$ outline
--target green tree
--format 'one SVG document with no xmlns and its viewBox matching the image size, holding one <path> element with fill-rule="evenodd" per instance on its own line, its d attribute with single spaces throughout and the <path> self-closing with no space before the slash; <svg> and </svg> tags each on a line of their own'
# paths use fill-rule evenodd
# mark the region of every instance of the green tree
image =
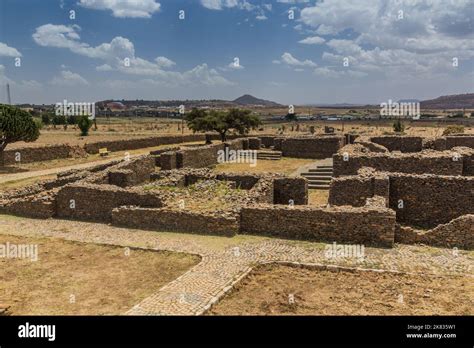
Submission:
<svg viewBox="0 0 474 348">
<path fill-rule="evenodd" d="M 250 110 L 243 110 L 234 108 L 229 110 L 226 112 L 213 110 L 207 111 L 200 109 L 194 108 L 186 117 L 187 126 L 195 132 L 203 132 L 214 131 L 219 132 L 222 142 L 226 141 L 226 137 L 229 130 L 237 131 L 240 134 L 247 134 L 251 129 L 255 129 L 262 123 L 258 116 L 252 115 Z"/>
<path fill-rule="evenodd" d="M 8 144 L 20 141 L 31 142 L 35 141 L 40 136 L 39 128 L 36 122 L 35 123 L 31 114 L 18 108 L 7 105 L 0 104 L 0 164 L 3 157 L 3 152 Z"/>
<path fill-rule="evenodd" d="M 54 127 L 55 129 L 57 125 L 65 125 L 66 123 L 66 116 L 62 115 L 54 114 L 52 118 L 52 123 Z"/>
<path fill-rule="evenodd" d="M 91 127 L 93 123 L 93 121 L 86 115 L 82 116 L 80 116 L 77 121 L 78 127 L 80 128 L 81 132 L 81 136 L 88 136 L 89 130 Z"/>
<path fill-rule="evenodd" d="M 67 124 L 72 125 L 73 125 L 77 124 L 77 120 L 75 116 L 68 116 L 67 119 Z"/>
<path fill-rule="evenodd" d="M 399 118 L 394 122 L 393 127 L 394 132 L 400 133 L 404 132 L 405 127 Z"/>
<path fill-rule="evenodd" d="M 296 113 L 289 113 L 285 116 L 285 120 L 288 121 L 297 121 L 297 117 Z"/>
<path fill-rule="evenodd" d="M 41 114 L 41 118 L 43 125 L 49 125 L 51 122 L 51 115 L 49 113 L 45 112 L 44 112 Z"/>
</svg>

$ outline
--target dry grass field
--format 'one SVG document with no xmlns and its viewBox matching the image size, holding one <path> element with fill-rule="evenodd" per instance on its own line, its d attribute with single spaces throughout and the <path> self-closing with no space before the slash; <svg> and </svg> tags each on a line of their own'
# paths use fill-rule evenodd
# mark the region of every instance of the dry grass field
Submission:
<svg viewBox="0 0 474 348">
<path fill-rule="evenodd" d="M 80 136 L 79 130 L 74 126 L 68 126 L 67 131 L 61 126 L 44 126 L 38 140 L 32 143 L 19 142 L 8 145 L 7 150 L 27 146 L 39 146 L 49 144 L 59 144 L 68 143 L 72 145 L 82 145 L 88 142 L 127 139 L 149 136 L 193 134 L 185 125 L 183 132 L 180 120 L 157 118 L 134 118 L 121 117 L 108 120 L 104 118 L 98 118 L 97 131 L 92 126 L 89 136 L 85 137 Z M 291 123 L 285 122 L 268 122 L 264 117 L 264 123 L 259 130 L 252 131 L 251 134 L 278 134 L 284 125 L 284 134 L 289 135 L 305 134 L 309 133 L 310 126 L 314 126 L 316 133 L 324 133 L 324 126 L 334 127 L 337 133 L 353 132 L 368 135 L 381 135 L 393 132 L 392 125 L 393 121 L 353 121 L 349 122 L 333 121 L 300 121 Z M 409 135 L 430 136 L 440 136 L 447 125 L 434 121 L 428 124 L 405 121 L 406 127 L 405 133 Z M 336 109 L 331 112 L 341 115 L 349 111 L 348 109 Z M 466 127 L 465 132 L 474 134 L 474 127 Z M 297 125 L 299 125 L 299 131 L 297 131 Z M 313 114 L 317 111 L 313 110 Z M 275 112 L 275 110 L 268 111 Z"/>
<path fill-rule="evenodd" d="M 200 257 L 180 253 L 151 251 L 73 242 L 60 239 L 11 236 L 0 234 L 0 244 L 38 244 L 38 262 L 27 259 L 0 258 L 0 304 L 9 305 L 11 314 L 16 315 L 117 315 L 123 313 L 142 300 L 155 292 L 167 283 L 175 279 L 199 262 Z"/>
<path fill-rule="evenodd" d="M 471 277 L 463 276 L 440 277 L 440 276 L 381 273 L 362 271 L 353 273 L 311 270 L 278 265 L 265 265 L 257 268 L 214 307 L 209 314 L 218 315 L 434 315 L 474 315 L 474 283 Z"/>
<path fill-rule="evenodd" d="M 285 158 L 284 157 L 280 160 L 258 160 L 253 168 L 249 163 L 224 163 L 216 165 L 215 171 L 220 172 L 239 173 L 243 172 L 254 173 L 280 173 L 290 175 L 294 173 L 297 169 L 305 165 L 310 164 L 315 162 L 315 160 L 309 159 Z"/>
</svg>

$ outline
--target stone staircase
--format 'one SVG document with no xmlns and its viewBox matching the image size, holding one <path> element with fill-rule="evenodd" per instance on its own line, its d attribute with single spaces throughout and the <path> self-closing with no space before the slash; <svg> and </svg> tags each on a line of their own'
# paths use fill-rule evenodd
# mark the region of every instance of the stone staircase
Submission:
<svg viewBox="0 0 474 348">
<path fill-rule="evenodd" d="M 301 173 L 300 175 L 304 177 L 308 180 L 308 188 L 310 189 L 329 190 L 331 181 L 333 174 L 333 169 L 332 165 L 322 165 L 315 168 L 308 169 L 308 172 Z"/>
<path fill-rule="evenodd" d="M 263 150 L 258 150 L 257 155 L 257 159 L 260 160 L 280 160 L 282 156 L 282 152 L 281 151 Z"/>
</svg>

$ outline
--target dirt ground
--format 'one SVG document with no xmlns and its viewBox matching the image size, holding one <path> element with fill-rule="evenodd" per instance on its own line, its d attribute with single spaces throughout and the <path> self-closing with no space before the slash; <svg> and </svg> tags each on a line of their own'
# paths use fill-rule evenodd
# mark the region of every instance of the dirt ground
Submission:
<svg viewBox="0 0 474 348">
<path fill-rule="evenodd" d="M 30 259 L 0 258 L 0 305 L 11 305 L 9 312 L 13 315 L 120 315 L 158 290 L 164 285 L 178 277 L 201 260 L 197 256 L 179 253 L 150 251 L 80 243 L 51 238 L 16 237 L 0 234 L 0 245 L 13 244 L 38 244 L 38 262 Z"/>
<path fill-rule="evenodd" d="M 256 164 L 253 168 L 249 163 L 226 163 L 218 164 L 215 169 L 216 172 L 220 172 L 239 173 L 243 172 L 254 173 L 266 173 L 264 172 L 272 173 L 293 174 L 296 170 L 302 166 L 316 162 L 312 159 L 284 158 L 280 159 L 282 160 L 257 160 Z"/>
<path fill-rule="evenodd" d="M 474 279 L 466 276 L 452 276 L 448 277 L 432 276 L 424 274 L 416 275 L 385 273 L 379 273 L 368 271 L 361 271 L 354 273 L 342 271 L 338 272 L 313 270 L 277 265 L 266 265 L 257 268 L 221 301 L 211 309 L 209 314 L 216 315 L 474 315 Z"/>
<path fill-rule="evenodd" d="M 329 190 L 317 190 L 312 189 L 308 190 L 308 205 L 317 206 L 326 206 L 328 203 Z"/>
</svg>

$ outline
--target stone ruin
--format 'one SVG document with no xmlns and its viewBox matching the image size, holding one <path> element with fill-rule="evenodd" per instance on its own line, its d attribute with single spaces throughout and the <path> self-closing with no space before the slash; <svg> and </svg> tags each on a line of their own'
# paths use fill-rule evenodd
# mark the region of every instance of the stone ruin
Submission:
<svg viewBox="0 0 474 348">
<path fill-rule="evenodd" d="M 438 246 L 474 249 L 474 148 L 471 137 L 446 137 L 439 139 L 425 139 L 414 137 L 366 137 L 330 136 L 240 138 L 228 142 L 194 147 L 177 147 L 127 160 L 119 160 L 82 170 L 63 172 L 54 180 L 47 180 L 21 189 L 5 192 L 0 195 L 0 212 L 36 218 L 60 218 L 108 223 L 132 228 L 232 236 L 236 234 L 248 234 L 314 241 L 363 244 L 369 246 L 392 247 L 394 243 L 424 243 Z M 246 173 L 219 173 L 210 169 L 217 163 L 217 151 L 226 148 L 244 150 L 266 148 L 280 149 L 284 154 L 305 158 L 333 157 L 334 177 L 331 182 L 328 205 L 324 207 L 308 206 L 308 181 L 302 177 L 292 177 L 271 173 L 262 174 Z"/>
</svg>

